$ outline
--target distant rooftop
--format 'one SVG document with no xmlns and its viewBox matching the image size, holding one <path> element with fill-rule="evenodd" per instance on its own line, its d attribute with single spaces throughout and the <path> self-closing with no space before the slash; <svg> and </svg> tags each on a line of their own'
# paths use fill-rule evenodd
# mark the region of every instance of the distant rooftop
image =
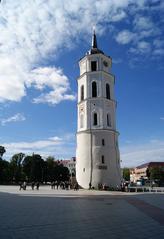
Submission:
<svg viewBox="0 0 164 239">
<path fill-rule="evenodd" d="M 140 165 L 136 167 L 138 169 L 148 167 L 154 167 L 152 166 L 157 167 L 155 166 L 160 166 L 164 167 L 164 162 L 150 162 L 148 163 L 147 163 Z"/>
</svg>

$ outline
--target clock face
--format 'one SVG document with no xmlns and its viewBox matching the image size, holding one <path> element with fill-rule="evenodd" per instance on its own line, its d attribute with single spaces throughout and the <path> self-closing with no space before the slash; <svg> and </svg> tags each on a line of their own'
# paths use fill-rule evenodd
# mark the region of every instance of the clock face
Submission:
<svg viewBox="0 0 164 239">
<path fill-rule="evenodd" d="M 103 65 L 106 67 L 108 67 L 108 63 L 105 61 L 103 61 Z"/>
</svg>

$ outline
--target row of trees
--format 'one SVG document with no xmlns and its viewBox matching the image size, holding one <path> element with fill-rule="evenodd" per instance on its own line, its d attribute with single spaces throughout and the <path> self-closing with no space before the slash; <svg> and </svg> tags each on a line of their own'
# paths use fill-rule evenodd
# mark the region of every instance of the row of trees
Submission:
<svg viewBox="0 0 164 239">
<path fill-rule="evenodd" d="M 159 184 L 163 184 L 164 182 L 164 169 L 163 167 L 159 167 L 155 166 L 157 167 L 148 168 L 146 172 L 148 179 L 153 180 L 158 180 L 159 182 Z"/>
<path fill-rule="evenodd" d="M 63 164 L 59 161 L 54 159 L 54 157 L 49 157 L 44 160 L 39 154 L 26 155 L 22 153 L 14 154 L 11 159 L 10 161 L 3 160 L 3 156 L 6 151 L 4 147 L 0 145 L 0 184 L 7 183 L 17 183 L 25 180 L 30 182 L 35 181 L 44 182 L 61 181 L 65 181 L 69 180 L 69 172 L 68 168 L 63 166 Z"/>
</svg>

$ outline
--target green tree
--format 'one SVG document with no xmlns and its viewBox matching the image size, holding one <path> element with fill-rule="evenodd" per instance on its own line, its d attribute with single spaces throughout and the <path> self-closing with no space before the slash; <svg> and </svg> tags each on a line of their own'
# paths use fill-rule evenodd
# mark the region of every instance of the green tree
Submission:
<svg viewBox="0 0 164 239">
<path fill-rule="evenodd" d="M 147 168 L 146 173 L 147 178 L 150 179 L 150 170 L 151 169 Z"/>
<path fill-rule="evenodd" d="M 123 178 L 127 181 L 131 180 L 130 179 L 130 172 L 129 168 L 123 168 Z"/>
<path fill-rule="evenodd" d="M 63 166 L 63 164 L 60 164 L 56 166 L 55 169 L 54 173 L 55 179 L 55 180 L 62 181 L 68 181 L 70 176 L 69 173 L 69 172 L 68 168 Z"/>
<path fill-rule="evenodd" d="M 25 158 L 23 160 L 22 164 L 22 168 L 23 172 L 27 179 L 30 179 L 28 180 L 32 181 L 32 175 L 31 177 L 32 173 L 32 163 L 33 159 L 32 156 L 25 156 Z"/>
<path fill-rule="evenodd" d="M 11 159 L 10 164 L 10 169 L 11 177 L 13 181 L 18 182 L 25 179 L 24 178 L 24 177 L 22 169 L 22 163 L 23 159 L 25 156 L 25 154 L 21 153 L 17 153 L 19 154 L 14 154 Z"/>
<path fill-rule="evenodd" d="M 0 146 L 0 159 L 2 159 L 3 155 L 6 151 L 4 146 Z"/>
<path fill-rule="evenodd" d="M 23 161 L 22 165 L 23 167 L 23 171 L 27 177 L 29 181 L 44 181 L 44 171 L 45 165 L 44 161 L 40 155 L 38 154 L 34 154 L 31 156 L 26 156 Z"/>
<path fill-rule="evenodd" d="M 45 180 L 43 180 L 47 182 L 51 182 L 55 180 L 55 167 L 57 166 L 57 162 L 56 162 L 54 157 L 49 156 L 46 160 L 45 162 L 44 177 Z"/>
<path fill-rule="evenodd" d="M 153 167 L 151 168 L 150 169 L 150 179 L 153 180 L 158 180 L 160 185 L 164 183 L 164 168 L 162 167 Z"/>
<path fill-rule="evenodd" d="M 0 184 L 8 183 L 11 179 L 10 174 L 9 162 L 5 160 L 0 160 Z"/>
</svg>

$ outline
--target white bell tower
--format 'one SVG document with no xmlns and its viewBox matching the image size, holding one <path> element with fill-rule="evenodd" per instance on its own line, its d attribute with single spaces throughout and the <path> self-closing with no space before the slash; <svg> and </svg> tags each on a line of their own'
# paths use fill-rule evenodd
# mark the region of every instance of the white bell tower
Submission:
<svg viewBox="0 0 164 239">
<path fill-rule="evenodd" d="M 111 69 L 112 59 L 97 48 L 97 42 L 95 33 L 94 31 L 92 39 L 92 47 L 83 58 L 79 61 L 80 71 L 80 76 L 78 79 L 78 102 L 77 106 L 78 110 L 77 145 L 76 160 L 76 177 L 79 185 L 84 188 L 89 188 L 89 185 L 97 189 L 99 184 L 104 184 L 107 186 L 115 188 L 121 184 L 120 161 L 118 142 L 118 136 L 119 134 L 116 130 L 116 121 L 115 117 L 116 107 L 116 103 L 114 95 L 114 90 L 115 78 L 111 73 Z"/>
</svg>

